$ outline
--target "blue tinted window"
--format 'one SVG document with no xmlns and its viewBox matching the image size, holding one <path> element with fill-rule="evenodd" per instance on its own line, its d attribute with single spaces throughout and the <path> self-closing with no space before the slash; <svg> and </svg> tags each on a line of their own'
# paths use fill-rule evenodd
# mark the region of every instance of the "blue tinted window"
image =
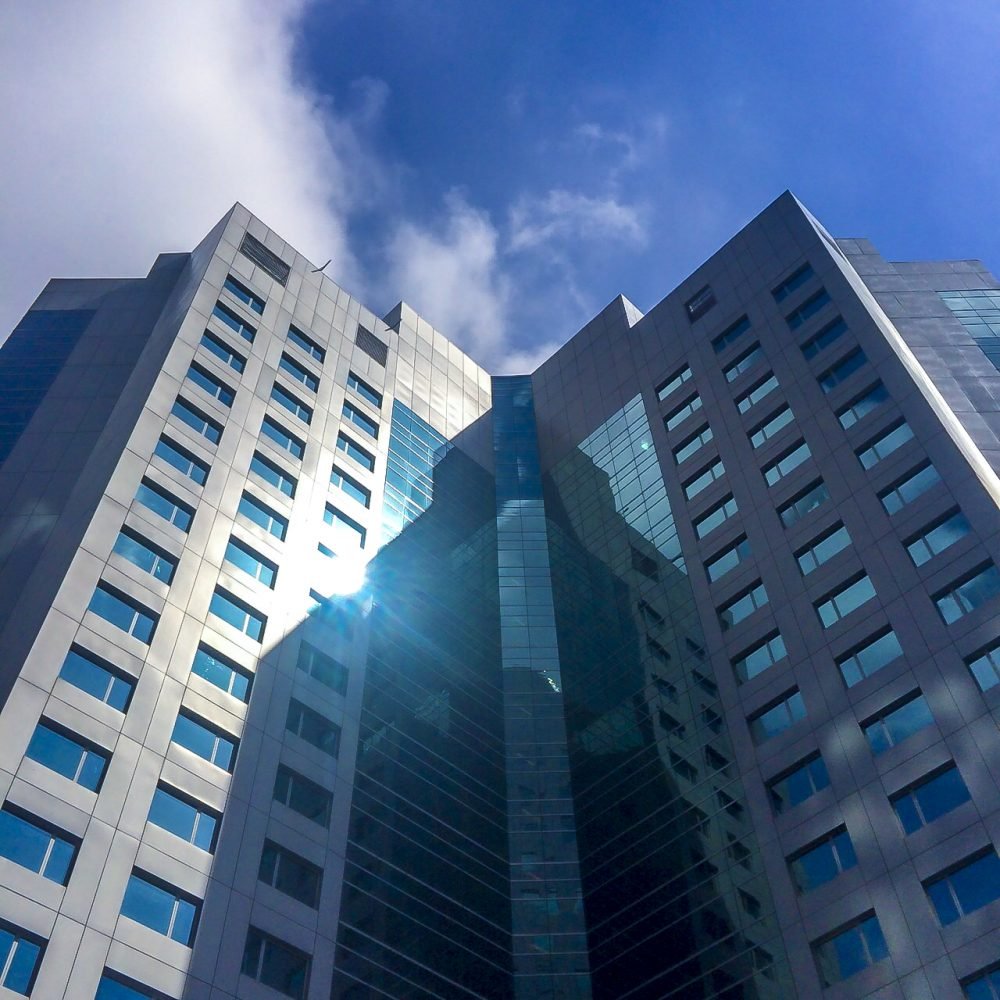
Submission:
<svg viewBox="0 0 1000 1000">
<path fill-rule="evenodd" d="M 722 370 L 727 382 L 732 382 L 764 359 L 764 353 L 758 342 Z"/>
<path fill-rule="evenodd" d="M 249 700 L 251 681 L 250 675 L 234 663 L 203 644 L 200 644 L 196 652 L 192 667 L 192 673 L 203 678 L 222 690 L 244 702 Z"/>
<path fill-rule="evenodd" d="M 783 524 L 787 528 L 795 524 L 830 499 L 828 490 L 825 483 L 821 480 L 807 487 L 795 497 L 780 508 L 778 512 Z"/>
<path fill-rule="evenodd" d="M 122 527 L 113 548 L 114 552 L 163 583 L 169 584 L 172 580 L 177 562 L 176 558 L 153 544 L 128 527 Z"/>
<path fill-rule="evenodd" d="M 225 562 L 238 568 L 254 579 L 273 589 L 276 577 L 277 567 L 272 561 L 262 556 L 246 544 L 235 537 L 231 537 L 227 546 L 224 557 Z"/>
<path fill-rule="evenodd" d="M 743 536 L 704 565 L 709 581 L 715 582 L 750 557 L 750 547 L 747 539 Z"/>
<path fill-rule="evenodd" d="M 775 812 L 779 814 L 805 801 L 819 791 L 829 786 L 829 777 L 821 756 L 817 753 L 798 765 L 792 770 L 771 781 L 768 785 L 771 802 Z"/>
<path fill-rule="evenodd" d="M 194 510 L 151 481 L 143 479 L 136 494 L 136 501 L 185 532 L 189 530 L 194 514 Z"/>
<path fill-rule="evenodd" d="M 805 717 L 806 713 L 801 693 L 795 690 L 778 702 L 757 713 L 748 720 L 752 737 L 755 743 L 759 745 L 777 736 Z"/>
<path fill-rule="evenodd" d="M 745 413 L 779 387 L 779 383 L 774 373 L 770 373 L 757 384 L 737 399 L 737 408 L 741 414 Z"/>
<path fill-rule="evenodd" d="M 102 581 L 98 585 L 91 599 L 88 609 L 114 626 L 147 644 L 152 640 L 158 618 L 152 611 Z"/>
<path fill-rule="evenodd" d="M 829 393 L 838 385 L 847 379 L 867 363 L 867 357 L 860 348 L 856 348 L 825 372 L 818 377 L 818 381 L 823 391 Z"/>
<path fill-rule="evenodd" d="M 695 475 L 692 479 L 688 480 L 683 486 L 685 497 L 690 500 L 707 488 L 714 482 L 725 475 L 725 469 L 721 459 L 716 459 L 714 462 Z"/>
<path fill-rule="evenodd" d="M 882 404 L 890 399 L 889 393 L 880 381 L 862 395 L 847 406 L 842 408 L 837 411 L 838 420 L 844 429 L 848 429 Z"/>
<path fill-rule="evenodd" d="M 237 598 L 225 591 L 216 588 L 210 603 L 210 612 L 225 621 L 257 642 L 262 641 L 266 624 L 266 617 Z"/>
<path fill-rule="evenodd" d="M 182 711 L 177 717 L 171 739 L 174 742 L 224 770 L 231 771 L 235 762 L 237 743 L 234 737 L 216 730 L 203 721 Z"/>
<path fill-rule="evenodd" d="M 923 696 L 919 694 L 881 715 L 863 726 L 864 732 L 873 753 L 877 755 L 897 745 L 917 732 L 934 722 L 933 716 Z"/>
<path fill-rule="evenodd" d="M 694 522 L 695 533 L 699 539 L 704 538 L 712 531 L 738 512 L 738 507 L 732 495 L 730 494 L 700 518 Z"/>
<path fill-rule="evenodd" d="M 157 1000 L 157 995 L 140 988 L 130 986 L 116 975 L 105 970 L 105 973 L 100 980 L 95 1000 Z"/>
<path fill-rule="evenodd" d="M 233 350 L 222 340 L 206 330 L 202 337 L 201 344 L 212 354 L 237 372 L 242 374 L 245 369 L 246 359 L 241 355 Z"/>
<path fill-rule="evenodd" d="M 333 527 L 338 538 L 343 540 L 348 547 L 364 547 L 366 540 L 366 530 L 364 526 L 338 509 L 327 503 L 324 513 L 324 520 Z"/>
<path fill-rule="evenodd" d="M 870 469 L 880 462 L 913 438 L 913 432 L 907 423 L 901 422 L 889 430 L 883 433 L 876 439 L 856 452 L 860 462 L 865 469 Z"/>
<path fill-rule="evenodd" d="M 70 684 L 121 712 L 126 712 L 136 682 L 122 676 L 103 661 L 80 647 L 72 646 L 64 661 L 59 676 Z"/>
<path fill-rule="evenodd" d="M 154 881 L 149 876 L 133 871 L 127 886 L 121 908 L 121 914 L 183 945 L 190 946 L 194 938 L 198 913 L 198 904 L 182 894 L 177 890 Z"/>
<path fill-rule="evenodd" d="M 322 876 L 322 869 L 280 845 L 266 840 L 261 858 L 258 875 L 259 880 L 273 887 L 312 908 L 318 907 Z"/>
<path fill-rule="evenodd" d="M 0 811 L 0 855 L 60 885 L 66 885 L 74 862 L 79 842 L 65 833 L 53 829 L 7 803 Z"/>
<path fill-rule="evenodd" d="M 791 329 L 795 330 L 826 306 L 831 300 L 825 289 L 821 289 L 808 298 L 805 302 L 785 318 Z"/>
<path fill-rule="evenodd" d="M 273 799 L 325 828 L 329 825 L 332 802 L 332 793 L 287 767 L 279 764 L 276 776 Z"/>
<path fill-rule="evenodd" d="M 347 473 L 334 465 L 331 476 L 331 483 L 340 489 L 366 508 L 370 508 L 371 496 L 371 491 Z"/>
<path fill-rule="evenodd" d="M 262 314 L 264 310 L 264 300 L 231 275 L 228 275 L 224 283 L 224 288 L 256 313 Z"/>
<path fill-rule="evenodd" d="M 829 986 L 849 978 L 866 968 L 887 957 L 889 953 L 877 918 L 873 913 L 814 946 L 817 967 L 824 986 Z"/>
<path fill-rule="evenodd" d="M 780 634 L 774 633 L 763 641 L 746 651 L 739 657 L 733 660 L 733 666 L 738 678 L 741 682 L 749 680 L 757 676 L 772 665 L 785 657 L 786 653 L 784 641 Z"/>
<path fill-rule="evenodd" d="M 250 926 L 241 967 L 242 974 L 294 1000 L 304 1000 L 309 976 L 310 959 L 307 954 Z"/>
<path fill-rule="evenodd" d="M 747 317 L 743 316 L 725 330 L 712 341 L 712 346 L 716 353 L 722 353 L 727 347 L 733 343 L 749 330 L 751 325 Z"/>
<path fill-rule="evenodd" d="M 794 416 L 790 408 L 785 405 L 748 435 L 751 443 L 755 449 L 761 447 L 768 441 L 779 434 L 784 428 L 793 422 Z"/>
<path fill-rule="evenodd" d="M 373 471 L 375 467 L 375 456 L 367 451 L 342 433 L 338 434 L 337 445 L 338 450 L 342 451 L 369 471 Z"/>
<path fill-rule="evenodd" d="M 299 459 L 303 458 L 306 444 L 300 439 L 289 432 L 269 416 L 265 416 L 262 422 L 261 433 L 270 439 L 281 448 Z"/>
<path fill-rule="evenodd" d="M 912 472 L 892 486 L 880 492 L 878 496 L 888 514 L 893 514 L 940 482 L 940 476 L 937 471 L 929 461 L 925 461 Z"/>
<path fill-rule="evenodd" d="M 31 993 L 44 947 L 44 943 L 41 939 L 8 925 L 0 925 L 0 984 L 7 989 L 26 996 Z"/>
<path fill-rule="evenodd" d="M 916 566 L 920 566 L 965 537 L 971 532 L 971 525 L 960 511 L 953 511 L 924 528 L 917 536 L 913 537 L 906 543 L 907 551 Z"/>
<path fill-rule="evenodd" d="M 946 926 L 1000 898 L 1000 858 L 992 848 L 988 853 L 971 860 L 947 874 L 925 884 L 925 889 L 942 925 Z"/>
<path fill-rule="evenodd" d="M 948 589 L 935 595 L 934 600 L 945 623 L 950 624 L 987 603 L 1000 593 L 1000 571 L 991 563 L 978 569 L 968 576 L 950 585 Z"/>
<path fill-rule="evenodd" d="M 993 646 L 966 660 L 968 666 L 981 690 L 986 692 L 1000 682 L 1000 646 Z"/>
<path fill-rule="evenodd" d="M 664 418 L 664 424 L 668 432 L 672 431 L 687 419 L 691 415 L 702 408 L 703 402 L 700 395 L 695 394 L 683 403 Z"/>
<path fill-rule="evenodd" d="M 325 351 L 317 344 L 294 326 L 290 326 L 287 337 L 288 341 L 304 351 L 316 360 L 322 363 L 325 358 Z"/>
<path fill-rule="evenodd" d="M 808 444 L 800 440 L 798 444 L 779 458 L 766 465 L 762 471 L 768 486 L 773 486 L 796 469 L 812 456 Z"/>
<path fill-rule="evenodd" d="M 241 318 L 236 312 L 220 302 L 217 302 L 213 309 L 212 315 L 234 332 L 249 342 L 253 342 L 256 332 L 256 328 Z"/>
<path fill-rule="evenodd" d="M 789 860 L 789 867 L 794 881 L 800 892 L 807 892 L 835 878 L 844 871 L 856 866 L 857 861 L 851 840 L 844 828 L 829 835 L 820 842 L 810 847 Z"/>
<path fill-rule="evenodd" d="M 216 399 L 227 407 L 231 407 L 235 397 L 235 390 L 221 381 L 205 368 L 196 362 L 192 362 L 187 373 L 187 378 L 202 389 L 210 396 Z"/>
<path fill-rule="evenodd" d="M 806 548 L 795 554 L 800 569 L 803 575 L 807 575 L 845 549 L 852 541 L 846 528 L 841 524 L 837 524 L 832 530 L 828 530 Z"/>
<path fill-rule="evenodd" d="M 801 345 L 801 349 L 806 359 L 811 359 L 838 339 L 848 329 L 841 316 L 826 325 L 821 331 Z"/>
<path fill-rule="evenodd" d="M 297 484 L 297 480 L 278 466 L 259 453 L 255 451 L 250 466 L 250 471 L 254 473 L 289 497 L 294 497 Z"/>
<path fill-rule="evenodd" d="M 250 494 L 244 492 L 239 503 L 238 512 L 280 540 L 284 540 L 287 531 L 288 523 L 287 519 Z"/>
<path fill-rule="evenodd" d="M 1000 968 L 993 969 L 978 975 L 973 979 L 964 984 L 964 994 L 967 1000 L 1000 1000 Z"/>
<path fill-rule="evenodd" d="M 26 751 L 26 756 L 91 791 L 97 791 L 101 785 L 107 764 L 107 756 L 102 752 L 98 752 L 83 743 L 79 737 L 73 736 L 43 719 L 36 727 Z"/>
<path fill-rule="evenodd" d="M 828 628 L 848 615 L 876 596 L 874 586 L 867 575 L 862 575 L 831 594 L 824 600 L 815 604 L 816 611 L 824 628 Z"/>
<path fill-rule="evenodd" d="M 348 387 L 356 392 L 377 408 L 381 408 L 383 399 L 382 395 L 375 389 L 367 383 L 362 380 L 353 372 L 349 372 L 347 383 Z"/>
<path fill-rule="evenodd" d="M 314 374 L 287 354 L 283 353 L 279 361 L 279 368 L 284 371 L 311 391 L 316 392 L 319 386 L 319 378 Z"/>
<path fill-rule="evenodd" d="M 921 781 L 903 792 L 893 796 L 891 801 L 905 833 L 909 834 L 949 812 L 970 799 L 970 794 L 956 766 L 952 764 Z"/>
<path fill-rule="evenodd" d="M 148 817 L 148 821 L 203 850 L 211 853 L 214 849 L 219 820 L 218 815 L 173 789 L 161 784 L 155 790 Z"/>
<path fill-rule="evenodd" d="M 222 425 L 179 396 L 172 407 L 171 414 L 203 436 L 212 443 L 216 444 L 220 441 L 223 429 Z"/>
<path fill-rule="evenodd" d="M 772 294 L 777 302 L 782 301 L 813 278 L 815 273 L 808 261 L 772 290 Z"/>
<path fill-rule="evenodd" d="M 287 730 L 331 756 L 337 757 L 339 745 L 340 729 L 330 720 L 295 699 L 290 699 L 286 722 Z"/>
<path fill-rule="evenodd" d="M 271 395 L 272 399 L 307 424 L 311 423 L 312 415 L 312 409 L 303 403 L 277 383 L 272 386 Z"/>
<path fill-rule="evenodd" d="M 204 485 L 209 471 L 209 466 L 185 449 L 166 437 L 161 437 L 154 450 L 154 454 L 176 469 L 199 485 Z"/>
<path fill-rule="evenodd" d="M 351 423 L 373 438 L 377 438 L 379 429 L 377 422 L 365 414 L 348 401 L 343 404 L 342 416 Z"/>
<path fill-rule="evenodd" d="M 764 585 L 759 581 L 754 585 L 735 597 L 717 610 L 721 628 L 725 630 L 746 619 L 758 609 L 767 604 L 769 599 Z"/>
<path fill-rule="evenodd" d="M 837 663 L 846 685 L 850 687 L 888 665 L 902 655 L 902 648 L 894 631 L 889 629 L 876 637 L 866 640 L 864 644 L 845 656 L 838 658 Z"/>
</svg>

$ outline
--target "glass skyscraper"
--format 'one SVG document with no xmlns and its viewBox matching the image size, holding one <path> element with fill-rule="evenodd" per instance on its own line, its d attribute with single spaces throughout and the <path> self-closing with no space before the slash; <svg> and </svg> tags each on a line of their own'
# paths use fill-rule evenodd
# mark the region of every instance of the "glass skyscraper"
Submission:
<svg viewBox="0 0 1000 1000">
<path fill-rule="evenodd" d="M 404 304 L 376 317 L 238 204 L 191 253 L 161 255 L 145 279 L 52 281 L 0 351 L 0 990 L 44 999 L 623 1000 L 817 997 L 1000 998 L 1000 349 L 1000 283 L 977 261 L 889 263 L 864 239 L 835 239 L 787 192 L 646 315 L 618 297 L 531 375 L 492 377 Z"/>
</svg>

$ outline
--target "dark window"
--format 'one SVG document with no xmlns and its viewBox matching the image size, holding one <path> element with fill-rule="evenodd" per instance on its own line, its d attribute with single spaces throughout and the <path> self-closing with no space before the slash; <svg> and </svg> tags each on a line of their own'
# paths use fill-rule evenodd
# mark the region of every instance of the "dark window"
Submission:
<svg viewBox="0 0 1000 1000">
<path fill-rule="evenodd" d="M 829 500 L 829 493 L 825 484 L 821 479 L 810 484 L 779 508 L 778 512 L 783 524 L 787 528 L 795 524 L 824 503 Z"/>
<path fill-rule="evenodd" d="M 27 748 L 25 756 L 92 791 L 96 791 L 100 788 L 108 762 L 107 752 L 87 744 L 78 736 L 43 718 L 37 725 Z"/>
<path fill-rule="evenodd" d="M 801 344 L 801 349 L 806 359 L 811 359 L 840 338 L 848 329 L 846 324 L 841 317 L 837 317 L 816 334 Z"/>
<path fill-rule="evenodd" d="M 348 678 L 348 669 L 341 663 L 307 643 L 303 642 L 300 647 L 297 663 L 297 667 L 309 676 L 340 694 L 345 694 Z"/>
<path fill-rule="evenodd" d="M 710 286 L 706 285 L 685 302 L 685 310 L 690 321 L 693 322 L 705 315 L 716 303 L 716 299 Z"/>
<path fill-rule="evenodd" d="M 282 493 L 290 497 L 294 497 L 297 484 L 297 480 L 279 466 L 262 455 L 255 451 L 250 464 L 250 470 L 266 482 L 275 487 Z"/>
<path fill-rule="evenodd" d="M 856 348 L 819 376 L 818 381 L 824 392 L 829 393 L 838 385 L 847 379 L 867 363 L 867 357 L 860 348 Z"/>
<path fill-rule="evenodd" d="M 303 458 L 306 444 L 299 438 L 287 431 L 281 424 L 266 414 L 262 420 L 261 433 L 268 438 L 282 449 L 287 451 L 299 460 Z"/>
<path fill-rule="evenodd" d="M 381 408 L 383 400 L 382 395 L 377 390 L 361 379 L 352 371 L 348 375 L 347 385 L 370 403 L 377 408 Z"/>
<path fill-rule="evenodd" d="M 177 564 L 177 558 L 159 547 L 154 545 L 133 530 L 126 526 L 121 529 L 113 548 L 114 552 L 163 583 L 169 584 L 172 580 Z"/>
<path fill-rule="evenodd" d="M 316 392 L 319 386 L 319 378 L 314 374 L 287 354 L 282 353 L 279 363 L 279 368 L 284 371 L 311 391 Z"/>
<path fill-rule="evenodd" d="M 664 424 L 667 431 L 672 431 L 678 426 L 689 416 L 702 408 L 703 403 L 701 398 L 697 393 L 688 399 L 664 418 Z"/>
<path fill-rule="evenodd" d="M 288 731 L 333 757 L 337 757 L 339 746 L 340 728 L 324 716 L 293 698 L 290 701 L 286 721 L 286 727 Z"/>
<path fill-rule="evenodd" d="M 8 802 L 0 810 L 0 856 L 5 858 L 60 885 L 66 886 L 71 873 L 79 845 L 78 839 L 25 812 Z"/>
<path fill-rule="evenodd" d="M 967 860 L 947 873 L 925 883 L 925 889 L 941 924 L 946 926 L 1000 898 L 1000 858 L 992 847 L 988 852 Z"/>
<path fill-rule="evenodd" d="M 209 611 L 246 635 L 257 642 L 262 642 L 267 620 L 265 616 L 228 592 L 217 588 L 213 594 L 210 604 Z"/>
<path fill-rule="evenodd" d="M 322 870 L 302 857 L 271 841 L 265 841 L 259 868 L 259 880 L 269 885 L 312 908 L 318 908 L 322 876 Z"/>
<path fill-rule="evenodd" d="M 213 309 L 212 315 L 222 323 L 238 335 L 249 342 L 253 342 L 256 334 L 256 328 L 247 322 L 234 311 L 221 302 L 217 302 Z"/>
<path fill-rule="evenodd" d="M 808 298 L 796 309 L 785 318 L 789 326 L 794 331 L 823 309 L 831 300 L 825 289 L 821 289 Z"/>
<path fill-rule="evenodd" d="M 265 306 L 264 300 L 253 292 L 230 274 L 226 279 L 223 287 L 257 314 L 262 314 Z"/>
<path fill-rule="evenodd" d="M 252 675 L 242 667 L 202 643 L 197 649 L 192 666 L 192 673 L 208 681 L 226 693 L 245 703 L 249 701 L 252 679 Z"/>
<path fill-rule="evenodd" d="M 178 397 L 173 405 L 171 414 L 203 436 L 213 444 L 217 444 L 221 439 L 223 428 L 222 424 L 208 416 L 202 411 L 182 397 Z"/>
<path fill-rule="evenodd" d="M 723 373 L 727 382 L 733 382 L 765 358 L 759 343 L 755 343 L 752 347 L 743 352 L 739 357 L 724 368 Z"/>
<path fill-rule="evenodd" d="M 309 337 L 293 325 L 290 325 L 287 337 L 288 341 L 295 345 L 322 364 L 325 359 L 325 350 Z"/>
<path fill-rule="evenodd" d="M 891 797 L 891 802 L 905 834 L 910 834 L 949 812 L 970 799 L 970 794 L 956 766 L 950 764 L 930 775 L 923 777 L 915 784 Z"/>
<path fill-rule="evenodd" d="M 772 290 L 772 294 L 775 299 L 779 303 L 808 282 L 815 274 L 810 264 L 806 262 Z"/>
<path fill-rule="evenodd" d="M 101 581 L 95 590 L 87 609 L 116 627 L 146 644 L 151 642 L 159 617 L 152 611 L 122 592 Z"/>
<path fill-rule="evenodd" d="M 224 733 L 203 720 L 183 710 L 177 715 L 171 741 L 226 771 L 231 772 L 234 767 L 238 742 L 231 734 Z"/>
<path fill-rule="evenodd" d="M 194 515 L 194 509 L 155 483 L 147 479 L 143 479 L 137 491 L 136 501 L 167 521 L 176 526 L 186 533 L 189 529 Z"/>
<path fill-rule="evenodd" d="M 148 822 L 168 831 L 183 840 L 209 853 L 214 851 L 220 816 L 187 795 L 161 783 L 155 791 L 148 816 Z"/>
<path fill-rule="evenodd" d="M 799 721 L 805 718 L 806 712 L 802 697 L 798 689 L 794 689 L 775 702 L 769 704 L 748 719 L 751 735 L 755 744 L 759 745 L 779 735 Z"/>
<path fill-rule="evenodd" d="M 978 974 L 973 978 L 964 983 L 964 994 L 967 1000 L 1000 1000 L 1000 965 Z"/>
<path fill-rule="evenodd" d="M 289 265 L 282 260 L 259 240 L 247 232 L 242 239 L 239 251 L 259 267 L 282 286 L 286 286 L 290 271 Z"/>
<path fill-rule="evenodd" d="M 780 814 L 805 801 L 821 790 L 829 786 L 829 779 L 825 764 L 820 754 L 816 753 L 770 781 L 768 787 L 771 803 L 775 813 Z"/>
<path fill-rule="evenodd" d="M 332 793 L 284 765 L 278 765 L 273 795 L 274 800 L 324 827 L 329 825 L 333 798 Z"/>
<path fill-rule="evenodd" d="M 846 829 L 842 828 L 829 834 L 819 841 L 802 850 L 789 859 L 789 867 L 794 883 L 800 892 L 807 892 L 834 879 L 843 872 L 858 865 L 852 843 Z"/>
<path fill-rule="evenodd" d="M 241 968 L 242 974 L 295 1000 L 304 1000 L 309 977 L 310 957 L 305 953 L 250 926 L 247 937 Z"/>
<path fill-rule="evenodd" d="M 272 387 L 271 398 L 298 418 L 308 425 L 311 421 L 313 413 L 312 409 L 276 382 Z"/>
<path fill-rule="evenodd" d="M 375 465 L 375 456 L 373 455 L 342 433 L 338 433 L 337 448 L 369 471 L 374 471 Z"/>
<path fill-rule="evenodd" d="M 121 914 L 179 943 L 190 947 L 195 935 L 200 903 L 173 887 L 134 869 L 126 888 L 121 908 Z"/>
<path fill-rule="evenodd" d="M 873 753 L 877 755 L 890 749 L 934 722 L 933 716 L 923 696 L 919 692 L 904 701 L 889 707 L 877 716 L 861 725 Z"/>
<path fill-rule="evenodd" d="M 135 680 L 125 676 L 106 662 L 84 648 L 74 645 L 70 649 L 60 671 L 60 677 L 70 684 L 120 712 L 126 712 L 135 686 Z"/>
<path fill-rule="evenodd" d="M 359 324 L 356 332 L 355 343 L 362 351 L 382 366 L 386 366 L 388 351 L 388 345 L 375 336 L 372 332 Z"/>
<path fill-rule="evenodd" d="M 716 353 L 721 353 L 750 329 L 751 325 L 747 316 L 743 316 L 712 340 L 712 346 Z"/>
<path fill-rule="evenodd" d="M 868 913 L 813 946 L 817 966 L 823 986 L 829 986 L 846 979 L 887 957 L 889 953 L 877 918 L 874 913 Z"/>
<path fill-rule="evenodd" d="M 879 381 L 847 405 L 837 410 L 838 421 L 845 430 L 857 423 L 868 414 L 890 399 L 889 395 L 883 384 Z"/>
<path fill-rule="evenodd" d="M 154 450 L 154 454 L 197 484 L 204 485 L 210 469 L 209 465 L 184 448 L 165 436 L 161 436 Z"/>
<path fill-rule="evenodd" d="M 246 358 L 234 351 L 222 340 L 207 330 L 202 337 L 201 344 L 212 354 L 240 374 L 245 370 Z"/>
<path fill-rule="evenodd" d="M 207 369 L 196 362 L 192 362 L 187 373 L 187 378 L 202 389 L 210 396 L 216 399 L 226 407 L 231 407 L 235 397 L 235 390 L 216 377 Z"/>
<path fill-rule="evenodd" d="M 238 512 L 251 521 L 263 528 L 267 532 L 280 540 L 284 540 L 288 526 L 288 520 L 255 497 L 247 493 L 243 493 L 238 508 Z"/>
</svg>

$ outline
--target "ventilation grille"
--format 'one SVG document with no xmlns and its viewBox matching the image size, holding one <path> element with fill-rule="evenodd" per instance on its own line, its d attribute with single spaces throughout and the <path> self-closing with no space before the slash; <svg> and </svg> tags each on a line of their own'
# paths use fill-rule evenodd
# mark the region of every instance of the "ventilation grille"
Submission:
<svg viewBox="0 0 1000 1000">
<path fill-rule="evenodd" d="M 358 325 L 355 342 L 358 347 L 382 366 L 387 365 L 388 345 L 384 343 L 363 326 Z"/>
<path fill-rule="evenodd" d="M 249 233 L 245 234 L 239 249 L 247 257 L 283 286 L 285 286 L 290 273 L 290 267 L 256 238 Z"/>
</svg>

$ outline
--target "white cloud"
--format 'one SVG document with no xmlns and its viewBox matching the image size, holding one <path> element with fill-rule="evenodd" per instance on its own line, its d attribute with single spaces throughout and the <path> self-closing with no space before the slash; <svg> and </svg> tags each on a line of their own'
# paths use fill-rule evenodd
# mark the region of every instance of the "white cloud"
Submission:
<svg viewBox="0 0 1000 1000">
<path fill-rule="evenodd" d="M 393 234 L 387 252 L 386 293 L 403 299 L 447 337 L 457 343 L 478 362 L 488 368 L 498 362 L 504 353 L 510 301 L 510 282 L 503 270 L 499 254 L 500 235 L 486 213 L 471 206 L 459 192 L 453 192 L 446 197 L 444 219 L 432 227 L 421 227 L 411 222 L 403 222 Z"/>
<path fill-rule="evenodd" d="M 377 81 L 360 81 L 356 114 L 342 114 L 297 79 L 293 65 L 294 38 L 304 6 L 300 0 L 172 0 L 168 2 L 50 0 L 45 3 L 4 4 L 0 13 L 0 98 L 6 123 L 0 161 L 4 205 L 0 239 L 0 337 L 11 329 L 49 277 L 141 274 L 160 250 L 190 250 L 237 199 L 320 263 L 332 256 L 331 275 L 356 291 L 362 279 L 346 238 L 346 218 L 379 179 L 363 133 L 385 102 L 385 86 Z"/>
<path fill-rule="evenodd" d="M 638 246 L 645 242 L 646 234 L 638 209 L 611 197 L 593 197 L 560 189 L 554 189 L 542 198 L 521 198 L 510 210 L 510 249 L 517 251 L 529 250 L 556 240 L 574 239 L 581 240 L 611 239 Z"/>
</svg>

